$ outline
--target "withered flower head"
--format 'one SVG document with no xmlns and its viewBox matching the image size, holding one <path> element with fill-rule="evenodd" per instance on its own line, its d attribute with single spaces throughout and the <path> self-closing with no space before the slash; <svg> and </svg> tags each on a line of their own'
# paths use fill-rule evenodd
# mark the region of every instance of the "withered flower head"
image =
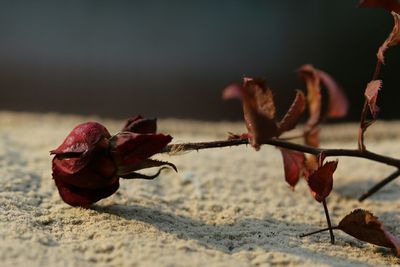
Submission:
<svg viewBox="0 0 400 267">
<path fill-rule="evenodd" d="M 168 165 L 176 170 L 175 166 L 171 163 L 148 159 L 153 155 L 160 152 L 172 139 L 170 135 L 156 134 L 156 119 L 145 119 L 138 116 L 128 121 L 122 132 L 112 137 L 104 126 L 96 122 L 88 122 L 76 126 L 57 149 L 50 151 L 54 156 L 52 164 L 53 177 L 61 197 L 65 202 L 73 206 L 87 206 L 111 195 L 119 188 L 119 178 L 133 179 L 137 178 L 152 179 L 159 175 L 161 168 L 154 176 L 148 176 L 135 172 L 142 169 Z"/>
</svg>

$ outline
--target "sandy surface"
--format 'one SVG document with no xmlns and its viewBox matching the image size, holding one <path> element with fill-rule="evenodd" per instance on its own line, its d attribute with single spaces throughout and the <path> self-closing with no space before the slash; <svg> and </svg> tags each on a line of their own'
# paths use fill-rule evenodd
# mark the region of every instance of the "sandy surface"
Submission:
<svg viewBox="0 0 400 267">
<path fill-rule="evenodd" d="M 122 126 L 122 122 L 86 117 L 0 112 L 0 266 L 219 266 L 380 266 L 398 264 L 398 259 L 388 250 L 366 244 L 342 233 L 336 233 L 337 244 L 331 246 L 327 233 L 302 239 L 298 238 L 299 234 L 326 226 L 322 206 L 312 198 L 303 180 L 293 193 L 284 182 L 280 154 L 274 147 L 263 147 L 258 153 L 246 146 L 195 152 L 179 156 L 162 156 L 178 165 L 179 173 L 165 172 L 155 181 L 122 181 L 120 190 L 110 198 L 100 201 L 90 209 L 74 208 L 62 203 L 51 177 L 51 158 L 48 151 L 58 146 L 72 127 L 81 122 L 94 119 L 105 124 L 114 133 Z M 400 237 L 400 186 L 399 182 L 392 183 L 370 200 L 360 204 L 356 199 L 361 192 L 392 171 L 390 167 L 359 159 L 342 158 L 335 176 L 334 190 L 327 201 L 334 223 L 355 208 L 369 209 L 379 216 L 393 233 Z M 172 134 L 175 142 L 182 141 L 209 140 L 224 138 L 227 131 L 240 132 L 244 129 L 241 124 L 229 123 L 206 123 L 172 120 L 160 120 L 160 131 Z M 370 150 L 400 157 L 400 122 L 375 124 L 367 137 Z M 357 128 L 355 124 L 329 126 L 324 130 L 323 146 L 355 148 Z"/>
</svg>

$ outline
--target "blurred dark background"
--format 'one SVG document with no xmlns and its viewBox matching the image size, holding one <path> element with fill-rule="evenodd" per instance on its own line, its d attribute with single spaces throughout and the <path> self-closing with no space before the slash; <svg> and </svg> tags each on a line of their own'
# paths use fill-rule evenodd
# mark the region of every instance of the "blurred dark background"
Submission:
<svg viewBox="0 0 400 267">
<path fill-rule="evenodd" d="M 333 75 L 346 90 L 351 102 L 349 120 L 358 120 L 363 99 L 362 93 L 374 70 L 377 49 L 392 29 L 392 16 L 382 9 L 356 9 L 357 1 L 342 0 L 332 1 L 311 0 L 295 1 L 282 0 L 260 1 L 239 0 L 223 1 L 118 1 L 83 0 L 79 1 L 0 1 L 0 109 L 47 112 L 52 111 L 67 113 L 92 114 L 121 118 L 140 113 L 151 116 L 220 120 L 230 120 L 241 119 L 241 107 L 237 101 L 223 102 L 220 97 L 222 88 L 233 81 L 240 81 L 243 76 L 264 76 L 275 91 L 275 97 L 281 111 L 286 110 L 294 95 L 293 89 L 305 87 L 294 72 L 302 64 L 311 63 Z M 382 107 L 381 117 L 388 119 L 400 118 L 400 112 L 391 99 L 398 97 L 400 80 L 400 48 L 395 47 L 388 50 L 382 74 L 384 85 L 378 104 Z"/>
</svg>

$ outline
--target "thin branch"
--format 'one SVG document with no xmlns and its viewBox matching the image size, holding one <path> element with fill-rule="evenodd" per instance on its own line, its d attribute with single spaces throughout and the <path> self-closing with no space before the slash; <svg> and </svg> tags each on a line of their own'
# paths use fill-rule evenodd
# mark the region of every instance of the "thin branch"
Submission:
<svg viewBox="0 0 400 267">
<path fill-rule="evenodd" d="M 330 230 L 333 230 L 338 229 L 338 226 L 333 226 L 335 227 L 332 227 L 328 228 L 330 227 L 325 228 L 315 231 L 309 233 L 303 234 L 299 236 L 301 238 L 312 235 L 323 232 Z"/>
<path fill-rule="evenodd" d="M 397 169 L 396 171 L 391 174 L 386 178 L 381 181 L 371 188 L 360 197 L 359 200 L 361 202 L 363 201 L 372 195 L 379 190 L 384 186 L 395 179 L 399 176 L 400 176 L 400 169 Z"/>
<path fill-rule="evenodd" d="M 326 202 L 326 200 L 325 198 L 322 202 L 324 209 L 325 214 L 328 226 L 331 242 L 331 244 L 334 244 L 335 242 L 335 240 L 333 232 L 330 218 L 329 213 Z"/>
<path fill-rule="evenodd" d="M 306 153 L 316 155 L 323 153 L 327 157 L 337 156 L 338 157 L 350 157 L 363 158 L 382 163 L 399 168 L 400 168 L 400 159 L 394 158 L 371 152 L 367 150 L 349 149 L 336 149 L 318 148 L 306 145 L 293 143 L 278 139 L 271 139 L 262 143 L 265 145 L 270 145 Z M 249 144 L 248 139 L 235 139 L 231 140 L 225 140 L 206 142 L 184 143 L 167 145 L 160 153 L 169 153 L 173 154 L 188 151 L 215 148 L 231 147 L 232 146 L 245 145 Z"/>
<path fill-rule="evenodd" d="M 358 148 L 361 150 L 365 151 L 366 149 L 364 142 L 364 135 L 366 130 L 373 121 L 367 121 L 368 108 L 368 104 L 367 99 L 365 99 L 361 114 L 359 131 L 358 136 Z M 382 64 L 382 63 L 378 58 L 377 61 L 374 72 L 372 78 L 371 82 L 372 81 L 376 80 L 379 76 L 381 70 Z"/>
</svg>

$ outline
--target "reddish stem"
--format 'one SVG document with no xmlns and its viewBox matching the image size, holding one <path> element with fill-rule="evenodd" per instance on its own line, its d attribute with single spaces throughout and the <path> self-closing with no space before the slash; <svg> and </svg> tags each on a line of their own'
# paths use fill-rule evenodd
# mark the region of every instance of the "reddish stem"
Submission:
<svg viewBox="0 0 400 267">
<path fill-rule="evenodd" d="M 331 244 L 334 244 L 335 242 L 335 240 L 333 232 L 330 218 L 329 213 L 326 202 L 326 200 L 325 198 L 322 202 L 324 209 L 325 214 L 328 226 L 331 242 Z"/>
<path fill-rule="evenodd" d="M 367 150 L 366 149 L 364 142 L 364 135 L 366 130 L 371 123 L 371 121 L 367 121 L 368 109 L 368 104 L 367 99 L 365 99 L 361 114 L 359 131 L 358 136 L 358 148 L 363 151 Z M 378 58 L 372 78 L 371 82 L 372 81 L 376 80 L 379 76 L 381 70 L 382 64 L 382 63 Z"/>
</svg>

